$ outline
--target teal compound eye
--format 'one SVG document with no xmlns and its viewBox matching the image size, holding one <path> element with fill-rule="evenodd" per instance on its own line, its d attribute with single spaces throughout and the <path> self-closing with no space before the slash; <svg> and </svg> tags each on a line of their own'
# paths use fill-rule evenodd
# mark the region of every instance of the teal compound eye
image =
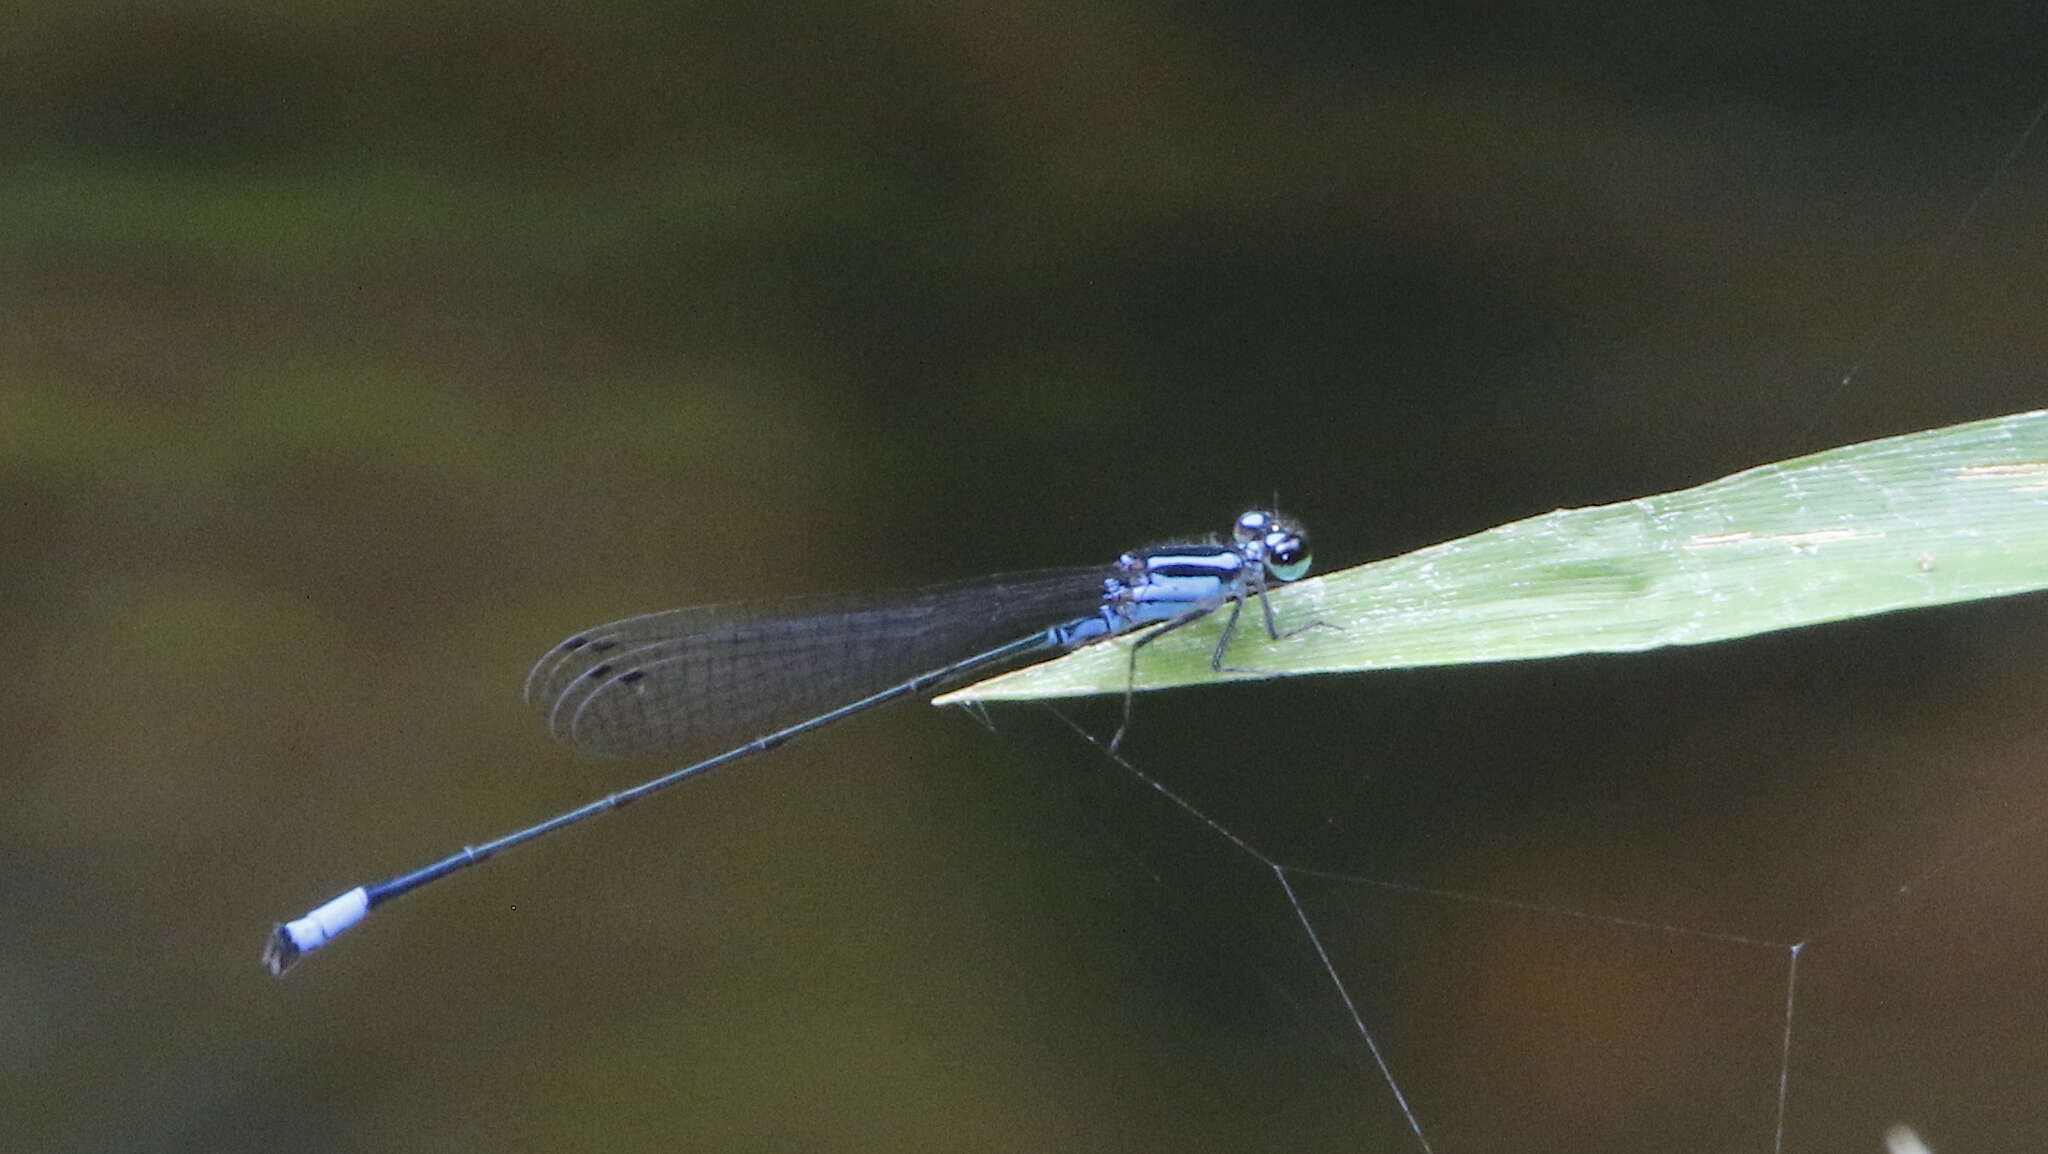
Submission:
<svg viewBox="0 0 2048 1154">
<path fill-rule="evenodd" d="M 1305 532 L 1297 530 L 1276 530 L 1267 534 L 1264 540 L 1264 562 L 1269 573 L 1280 582 L 1292 582 L 1305 576 L 1311 568 L 1312 556 Z"/>
</svg>

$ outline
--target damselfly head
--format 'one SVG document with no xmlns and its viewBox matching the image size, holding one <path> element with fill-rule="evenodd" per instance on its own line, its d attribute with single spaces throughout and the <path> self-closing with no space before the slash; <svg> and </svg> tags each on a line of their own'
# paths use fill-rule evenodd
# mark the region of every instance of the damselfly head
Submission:
<svg viewBox="0 0 2048 1154">
<path fill-rule="evenodd" d="M 1276 512 L 1265 510 L 1252 510 L 1241 514 L 1234 525 L 1233 539 L 1247 560 L 1261 563 L 1272 578 L 1281 582 L 1290 582 L 1305 576 L 1310 568 L 1312 559 L 1306 529 Z"/>
</svg>

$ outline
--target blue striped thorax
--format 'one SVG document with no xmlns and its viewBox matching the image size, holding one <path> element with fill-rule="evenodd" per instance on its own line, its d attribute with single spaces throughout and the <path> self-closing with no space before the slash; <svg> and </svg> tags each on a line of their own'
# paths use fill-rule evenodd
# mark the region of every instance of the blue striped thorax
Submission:
<svg viewBox="0 0 2048 1154">
<path fill-rule="evenodd" d="M 1264 592 L 1269 582 L 1286 583 L 1305 576 L 1312 562 L 1305 531 L 1276 513 L 1255 509 L 1242 514 L 1234 524 L 1231 543 L 1216 545 L 1173 545 L 1149 551 L 1127 553 L 1118 559 L 1115 576 L 1105 580 L 1103 615 L 1109 633 L 1121 632 L 1142 624 L 1171 620 L 1193 612 L 1212 610 L 1231 599 Z"/>
</svg>

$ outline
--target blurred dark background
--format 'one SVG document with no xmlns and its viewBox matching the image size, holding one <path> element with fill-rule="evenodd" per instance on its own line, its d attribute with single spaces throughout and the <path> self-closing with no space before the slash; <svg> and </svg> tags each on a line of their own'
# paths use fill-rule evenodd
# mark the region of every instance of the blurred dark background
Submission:
<svg viewBox="0 0 2048 1154">
<path fill-rule="evenodd" d="M 12 663 L 0 847 L 0 1145 L 8 1149 L 1419 1150 L 1281 894 L 1037 708 L 996 711 L 997 732 L 911 705 L 869 717 L 409 900 L 278 984 L 256 965 L 266 927 L 336 893 L 641 777 L 551 747 L 516 699 L 530 659 L 570 629 L 647 608 L 1099 560 L 1156 537 L 1211 531 L 1273 492 L 1312 526 L 1327 570 L 1557 507 L 1632 498 L 1817 448 L 2040 405 L 2048 141 L 1994 174 L 2048 92 L 2048 19 L 2039 5 L 1023 5 L 89 5 L 13 4 L 0 49 L 0 566 Z M 1546 908 L 1553 913 L 1304 878 L 1304 907 L 1436 1150 L 1762 1150 L 1774 1147 L 1790 943 L 1801 942 L 1784 1149 L 1870 1151 L 1895 1121 L 1947 1149 L 2017 1149 L 2048 1125 L 2041 713 L 2048 614 L 2025 598 L 1645 656 L 1324 679 L 1146 698 L 1128 754 L 1283 862 Z"/>
</svg>

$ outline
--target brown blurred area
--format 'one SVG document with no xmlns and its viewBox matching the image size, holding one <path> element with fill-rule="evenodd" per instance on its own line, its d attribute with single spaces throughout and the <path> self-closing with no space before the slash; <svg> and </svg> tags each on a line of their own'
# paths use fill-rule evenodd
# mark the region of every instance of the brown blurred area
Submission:
<svg viewBox="0 0 2048 1154">
<path fill-rule="evenodd" d="M 279 984 L 255 963 L 270 921 L 643 776 L 551 748 L 516 698 L 529 661 L 570 629 L 649 608 L 1096 561 L 1147 539 L 1211 531 L 1272 493 L 1313 527 L 1324 568 L 1366 560 L 1558 506 L 1627 499 L 1825 446 L 2041 405 L 2048 140 L 2003 160 L 2047 97 L 2038 6 L 1284 5 L 125 5 L 17 3 L 0 39 L 0 615 L 13 673 L 0 687 L 0 1149 L 1419 1150 L 1271 880 L 1210 872 L 1214 845 L 1037 710 L 996 714 L 996 732 L 910 705 L 872 716 L 407 900 Z M 1782 1149 L 1868 1151 L 1901 1122 L 1939 1149 L 2013 1149 L 2044 1128 L 2042 913 L 2041 605 L 2026 598 L 1691 651 L 1161 695 L 1143 702 L 1129 756 L 1288 864 L 1422 888 L 1399 898 L 1346 881 L 1302 897 L 1424 1134 L 1438 1151 L 1773 1150 L 1791 943 L 1801 950 Z M 1460 902 L 1435 890 L 1527 903 L 1555 914 Z"/>
</svg>

